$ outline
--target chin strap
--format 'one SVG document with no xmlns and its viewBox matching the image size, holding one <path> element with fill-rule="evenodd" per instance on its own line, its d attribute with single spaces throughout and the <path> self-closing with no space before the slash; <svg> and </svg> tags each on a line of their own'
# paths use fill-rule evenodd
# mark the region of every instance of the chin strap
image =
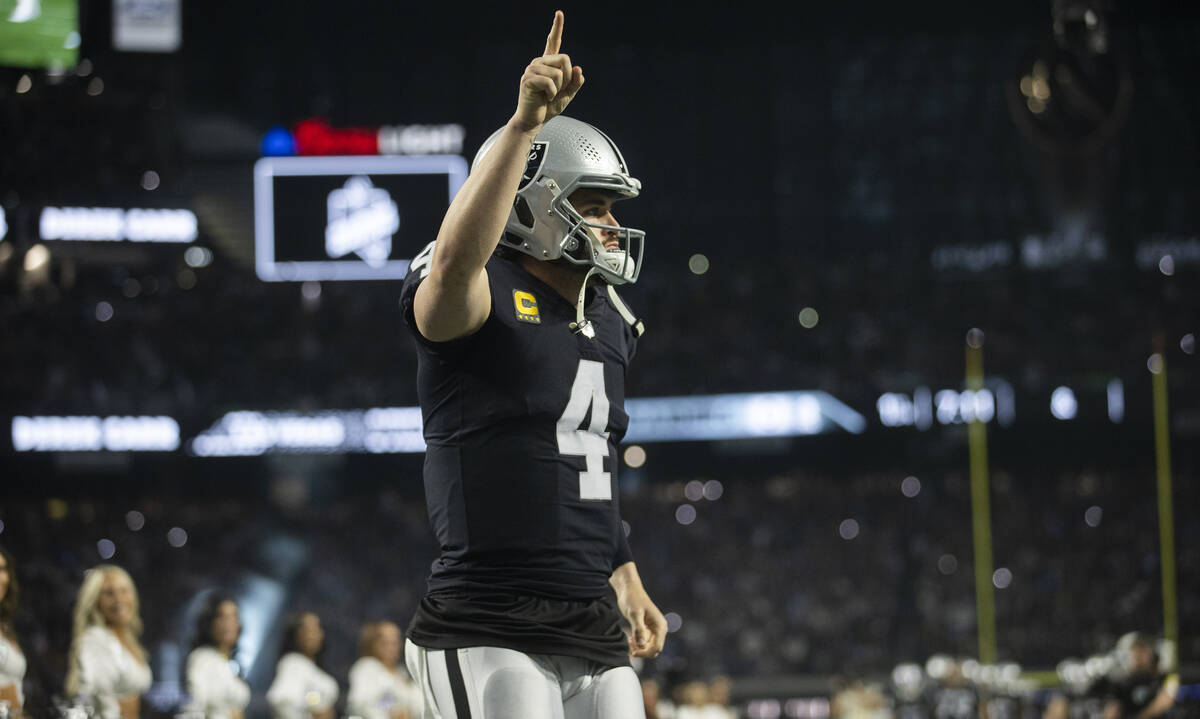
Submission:
<svg viewBox="0 0 1200 719">
<path fill-rule="evenodd" d="M 617 294 L 615 286 L 611 285 L 607 285 L 609 297 L 612 303 L 624 320 L 631 326 L 636 337 L 640 338 L 645 333 L 645 327 L 643 322 L 635 316 L 630 309 Z"/>
<path fill-rule="evenodd" d="M 593 267 L 588 270 L 581 284 L 576 307 L 576 321 L 570 324 L 570 327 L 574 332 L 582 334 L 589 338 L 595 338 L 595 331 L 590 321 L 585 318 L 584 312 L 588 282 L 593 275 L 598 272 L 597 268 Z"/>
<path fill-rule="evenodd" d="M 585 276 L 579 294 L 576 306 L 576 321 L 569 325 L 573 332 L 580 333 L 589 338 L 595 338 L 595 331 L 591 322 L 585 318 L 584 311 L 588 282 L 593 274 L 597 273 L 597 268 L 592 267 Z M 613 285 L 605 283 L 611 303 L 624 320 L 630 325 L 636 337 L 640 338 L 645 332 L 644 323 L 634 315 L 630 309 L 618 295 Z"/>
</svg>

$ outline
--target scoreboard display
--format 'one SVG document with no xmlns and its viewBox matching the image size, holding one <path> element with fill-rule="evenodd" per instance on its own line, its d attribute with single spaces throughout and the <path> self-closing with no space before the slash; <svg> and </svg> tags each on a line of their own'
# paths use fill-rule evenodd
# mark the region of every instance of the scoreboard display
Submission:
<svg viewBox="0 0 1200 719">
<path fill-rule="evenodd" d="M 0 0 L 0 65 L 28 68 L 47 68 L 61 71 L 73 67 L 77 64 L 81 39 L 79 28 L 77 0 Z"/>
<path fill-rule="evenodd" d="M 254 167 L 256 272 L 263 281 L 393 280 L 405 277 L 411 258 L 436 236 L 447 207 L 467 177 L 467 162 L 458 155 L 416 156 L 274 157 L 260 159 Z"/>
</svg>

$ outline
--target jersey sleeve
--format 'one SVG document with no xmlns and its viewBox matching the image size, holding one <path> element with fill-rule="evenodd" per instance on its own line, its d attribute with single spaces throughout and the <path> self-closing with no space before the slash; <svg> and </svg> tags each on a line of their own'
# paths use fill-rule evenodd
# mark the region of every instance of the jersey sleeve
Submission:
<svg viewBox="0 0 1200 719">
<path fill-rule="evenodd" d="M 400 307 L 404 321 L 418 340 L 426 344 L 434 344 L 422 336 L 417 327 L 413 307 L 416 292 L 422 280 L 427 276 L 434 246 L 432 241 L 414 258 L 402 283 L 400 297 Z"/>
<path fill-rule="evenodd" d="M 414 311 L 415 296 L 420 284 L 428 275 L 435 242 L 431 242 L 414 258 L 402 283 L 400 295 L 400 307 L 404 321 L 417 341 L 425 347 L 435 350 L 447 351 L 465 345 L 475 334 L 442 342 L 434 341 L 424 337 L 417 326 Z M 489 290 L 492 294 L 492 307 L 495 308 L 495 284 L 489 272 Z M 489 321 L 492 316 L 489 311 Z"/>
<path fill-rule="evenodd" d="M 631 365 L 636 352 L 639 336 L 632 326 L 625 325 L 626 347 L 626 358 L 627 366 Z"/>
<path fill-rule="evenodd" d="M 622 525 L 616 552 L 613 557 L 612 568 L 614 570 L 627 563 L 633 561 L 632 551 Z"/>
</svg>

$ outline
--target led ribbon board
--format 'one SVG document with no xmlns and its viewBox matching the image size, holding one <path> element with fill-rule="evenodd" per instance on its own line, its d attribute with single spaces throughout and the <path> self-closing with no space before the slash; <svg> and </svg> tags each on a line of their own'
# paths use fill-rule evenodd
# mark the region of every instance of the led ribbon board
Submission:
<svg viewBox="0 0 1200 719">
<path fill-rule="evenodd" d="M 39 220 L 39 233 L 42 240 L 51 241 L 162 243 L 190 243 L 198 237 L 198 222 L 194 213 L 188 209 L 148 208 L 59 207 L 47 206 L 42 210 Z"/>
<path fill-rule="evenodd" d="M 631 420 L 625 442 L 722 440 L 814 435 L 842 430 L 858 434 L 866 429 L 866 418 L 826 393 L 815 391 L 629 399 L 625 404 Z M 195 456 L 251 456 L 280 453 L 418 453 L 426 450 L 419 407 L 394 407 L 363 410 L 334 410 L 314 413 L 241 411 L 228 413 L 189 443 L 189 451 Z"/>
<path fill-rule="evenodd" d="M 150 451 L 155 452 L 169 452 L 178 449 L 180 442 L 180 429 L 174 418 L 163 416 L 112 416 L 108 417 L 88 416 L 18 416 L 13 419 L 11 429 L 13 449 L 18 452 Z"/>
<path fill-rule="evenodd" d="M 385 280 L 405 277 L 412 255 L 435 238 L 447 206 L 467 177 L 468 163 L 457 154 L 424 156 L 272 157 L 260 159 L 255 166 L 255 210 L 256 272 L 263 281 Z"/>
<path fill-rule="evenodd" d="M 629 428 L 625 442 L 725 440 L 815 435 L 840 429 L 858 434 L 867 429 L 864 417 L 827 393 L 819 391 L 798 391 L 632 399 L 627 400 L 626 407 L 629 417 Z"/>
<path fill-rule="evenodd" d="M 420 453 L 426 451 L 419 406 L 307 412 L 289 411 L 233 411 L 224 415 L 194 438 L 181 442 L 177 421 L 169 417 L 14 417 L 12 424 L 13 449 L 21 452 L 106 451 L 172 451 L 182 446 L 195 457 L 258 456 L 268 454 Z M 798 436 L 844 431 L 858 434 L 866 429 L 866 418 L 827 393 L 803 391 L 628 399 L 626 404 L 631 426 L 624 441 L 651 442 L 719 440 Z"/>
</svg>

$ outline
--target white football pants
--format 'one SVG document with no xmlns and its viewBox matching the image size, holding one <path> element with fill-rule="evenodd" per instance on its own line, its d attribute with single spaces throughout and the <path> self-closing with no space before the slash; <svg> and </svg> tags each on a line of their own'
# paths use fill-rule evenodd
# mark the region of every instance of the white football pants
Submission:
<svg viewBox="0 0 1200 719">
<path fill-rule="evenodd" d="M 645 719 L 640 681 L 631 667 L 603 667 L 584 659 L 559 655 L 527 654 L 510 649 L 486 646 L 447 650 L 426 649 L 405 640 L 405 658 L 410 674 L 423 692 L 425 703 L 424 719 Z"/>
</svg>

